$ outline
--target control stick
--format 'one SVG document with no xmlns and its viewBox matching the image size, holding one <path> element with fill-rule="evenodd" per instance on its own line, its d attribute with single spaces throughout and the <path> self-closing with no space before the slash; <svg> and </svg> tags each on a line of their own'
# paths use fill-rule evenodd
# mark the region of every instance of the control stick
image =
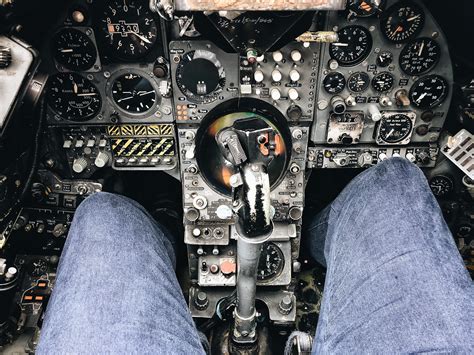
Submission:
<svg viewBox="0 0 474 355">
<path fill-rule="evenodd" d="M 232 333 L 232 339 L 235 344 L 249 345 L 256 342 L 257 338 L 256 327 L 256 311 L 255 306 L 257 269 L 262 245 L 271 235 L 273 228 L 270 205 L 270 183 L 267 169 L 274 156 L 276 147 L 275 132 L 271 127 L 258 127 L 257 120 L 247 119 L 243 121 L 236 121 L 233 127 L 223 129 L 217 134 L 216 139 L 223 155 L 230 162 L 238 169 L 238 173 L 234 175 L 232 180 L 233 194 L 236 217 L 236 226 L 239 236 L 237 242 L 237 302 L 235 312 L 235 321 Z"/>
</svg>

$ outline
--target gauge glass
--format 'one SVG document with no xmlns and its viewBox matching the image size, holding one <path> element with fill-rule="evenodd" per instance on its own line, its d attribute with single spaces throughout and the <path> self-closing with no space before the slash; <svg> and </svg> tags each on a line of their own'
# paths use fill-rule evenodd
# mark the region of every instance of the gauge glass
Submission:
<svg viewBox="0 0 474 355">
<path fill-rule="evenodd" d="M 438 197 L 442 197 L 446 196 L 451 193 L 454 187 L 454 184 L 451 178 L 447 176 L 443 175 L 437 175 L 430 179 L 430 187 L 434 195 Z"/>
<path fill-rule="evenodd" d="M 325 78 L 323 82 L 323 86 L 326 91 L 327 92 L 331 94 L 337 94 L 343 91 L 344 88 L 346 84 L 346 81 L 344 75 L 338 72 L 333 72 L 328 74 Z"/>
<path fill-rule="evenodd" d="M 273 243 L 265 243 L 262 248 L 259 260 L 258 266 L 257 279 L 260 281 L 264 281 L 272 279 L 280 274 L 283 268 L 284 264 L 284 258 L 283 254 L 281 250 L 278 246 Z"/>
<path fill-rule="evenodd" d="M 353 66 L 363 61 L 370 53 L 372 46 L 372 37 L 369 31 L 365 27 L 359 26 L 347 26 L 338 31 L 338 35 L 339 39 L 338 42 L 331 43 L 329 49 L 331 58 L 335 59 L 341 66 Z"/>
<path fill-rule="evenodd" d="M 176 82 L 182 93 L 190 100 L 196 102 L 210 102 L 214 101 L 222 90 L 225 84 L 225 73 L 221 64 L 214 53 L 203 50 L 196 50 L 184 54 L 176 70 Z"/>
<path fill-rule="evenodd" d="M 51 108 L 60 116 L 65 119 L 73 121 L 80 121 L 87 120 L 98 114 L 101 108 L 102 99 L 96 86 L 89 80 L 76 73 L 59 73 L 49 79 L 48 86 L 48 102 Z"/>
<path fill-rule="evenodd" d="M 374 15 L 382 10 L 385 4 L 385 0 L 348 0 L 348 8 L 350 12 L 354 14 L 358 17 L 368 17 Z"/>
<path fill-rule="evenodd" d="M 402 114 L 397 114 L 389 116 L 383 117 L 380 123 L 379 130 L 379 137 L 383 142 L 391 144 L 399 143 L 405 140 L 411 135 L 413 126 L 412 120 L 406 115 Z"/>
<path fill-rule="evenodd" d="M 388 72 L 381 72 L 374 77 L 372 81 L 372 87 L 378 92 L 382 93 L 390 91 L 393 87 L 394 83 L 395 80 L 393 75 Z"/>
<path fill-rule="evenodd" d="M 415 3 L 411 1 L 402 1 L 389 8 L 381 18 L 381 30 L 385 37 L 390 41 L 396 43 L 402 43 L 414 38 L 419 34 L 423 27 L 425 19 L 425 15 L 423 9 Z"/>
<path fill-rule="evenodd" d="M 157 99 L 156 91 L 150 81 L 140 75 L 133 73 L 129 73 L 122 75 L 115 80 L 112 87 L 112 96 L 115 103 L 122 109 L 130 113 L 140 114 L 149 111 L 154 106 Z"/>
<path fill-rule="evenodd" d="M 370 84 L 370 79 L 369 75 L 365 72 L 356 72 L 349 77 L 347 85 L 348 85 L 349 90 L 356 93 L 360 93 L 363 92 L 368 89 L 368 88 Z"/>
<path fill-rule="evenodd" d="M 404 47 L 400 55 L 399 61 L 401 69 L 407 74 L 413 76 L 420 75 L 429 72 L 439 61 L 441 53 L 440 45 L 434 40 L 429 38 L 419 38 L 408 44 Z"/>
<path fill-rule="evenodd" d="M 423 109 L 433 108 L 442 104 L 448 95 L 449 89 L 447 81 L 442 77 L 438 75 L 431 75 L 418 79 L 413 85 L 411 89 L 409 94 L 411 102 L 416 106 Z"/>
<path fill-rule="evenodd" d="M 95 64 L 97 57 L 96 49 L 90 38 L 84 33 L 79 30 L 72 28 L 64 28 L 55 35 L 52 42 L 53 46 L 54 57 L 57 62 L 65 68 L 74 71 L 84 71 L 90 69 Z"/>
<path fill-rule="evenodd" d="M 382 51 L 377 55 L 376 62 L 378 66 L 383 67 L 388 67 L 393 61 L 393 55 L 391 52 L 387 51 Z"/>
<path fill-rule="evenodd" d="M 142 57 L 149 53 L 157 40 L 158 29 L 155 21 L 147 7 L 144 3 L 138 1 L 122 0 L 112 0 L 104 9 L 101 21 L 101 30 L 105 41 L 114 53 L 116 57 L 123 59 L 130 60 Z"/>
</svg>

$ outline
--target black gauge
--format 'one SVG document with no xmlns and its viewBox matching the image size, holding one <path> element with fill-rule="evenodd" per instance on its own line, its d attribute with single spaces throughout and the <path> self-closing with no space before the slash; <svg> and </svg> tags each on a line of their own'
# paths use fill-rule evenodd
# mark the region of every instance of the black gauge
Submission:
<svg viewBox="0 0 474 355">
<path fill-rule="evenodd" d="M 381 93 L 390 91 L 392 89 L 395 80 L 393 75 L 391 73 L 387 72 L 382 72 L 378 74 L 372 79 L 372 86 L 376 91 Z"/>
<path fill-rule="evenodd" d="M 438 75 L 430 75 L 419 79 L 412 86 L 409 94 L 411 102 L 416 106 L 420 108 L 425 109 L 432 108 L 441 105 L 448 95 L 449 89 L 447 81 L 442 77 Z"/>
<path fill-rule="evenodd" d="M 335 59 L 341 66 L 353 66 L 363 61 L 370 53 L 372 46 L 372 38 L 370 32 L 365 27 L 359 26 L 347 26 L 338 31 L 339 42 L 331 43 L 329 50 L 331 58 Z"/>
<path fill-rule="evenodd" d="M 348 0 L 348 8 L 351 13 L 358 17 L 368 17 L 374 15 L 383 10 L 385 4 L 385 0 Z"/>
<path fill-rule="evenodd" d="M 448 195 L 452 192 L 454 188 L 454 184 L 452 179 L 450 177 L 443 175 L 437 175 L 430 179 L 430 180 L 429 184 L 432 191 L 435 196 L 439 197 L 443 197 Z"/>
<path fill-rule="evenodd" d="M 102 103 L 100 94 L 96 86 L 89 80 L 76 73 L 59 73 L 49 79 L 48 86 L 48 102 L 51 108 L 60 116 L 65 119 L 73 121 L 83 121 L 91 118 L 99 113 Z"/>
<path fill-rule="evenodd" d="M 380 123 L 379 130 L 379 137 L 382 141 L 386 143 L 391 144 L 399 143 L 405 140 L 411 135 L 413 127 L 413 123 L 411 119 L 406 115 L 402 114 L 397 114 L 389 116 L 383 117 Z"/>
<path fill-rule="evenodd" d="M 96 49 L 90 38 L 84 33 L 79 30 L 71 28 L 65 28 L 58 32 L 53 39 L 53 45 L 54 57 L 57 62 L 65 68 L 74 71 L 82 71 L 90 69 L 95 64 L 97 57 Z"/>
<path fill-rule="evenodd" d="M 125 0 L 112 0 L 105 6 L 101 20 L 101 28 L 105 41 L 114 53 L 116 57 L 123 59 L 134 59 L 142 57 L 150 52 L 157 39 L 158 30 L 157 25 L 149 10 L 145 3 L 141 1 Z"/>
<path fill-rule="evenodd" d="M 27 264 L 26 269 L 29 275 L 36 277 L 42 276 L 48 272 L 48 264 L 46 260 L 42 259 L 33 259 Z"/>
<path fill-rule="evenodd" d="M 393 55 L 391 52 L 387 51 L 381 51 L 377 56 L 376 60 L 376 64 L 381 67 L 388 67 L 393 61 Z"/>
<path fill-rule="evenodd" d="M 356 93 L 360 93 L 366 91 L 370 84 L 370 79 L 369 75 L 365 72 L 356 72 L 350 76 L 347 83 L 349 90 Z"/>
<path fill-rule="evenodd" d="M 328 74 L 325 78 L 323 82 L 323 86 L 326 92 L 330 93 L 331 94 L 337 94 L 343 91 L 344 88 L 346 84 L 346 81 L 344 75 L 338 72 L 333 72 Z"/>
<path fill-rule="evenodd" d="M 419 38 L 407 44 L 403 49 L 400 55 L 399 61 L 401 69 L 407 74 L 412 76 L 419 75 L 429 72 L 438 63 L 441 53 L 440 45 L 434 40 L 429 38 Z"/>
<path fill-rule="evenodd" d="M 388 9 L 381 18 L 381 30 L 385 37 L 390 41 L 394 43 L 402 43 L 414 38 L 419 34 L 423 27 L 425 19 L 425 15 L 423 9 L 415 3 L 411 1 L 402 1 L 397 3 Z"/>
<path fill-rule="evenodd" d="M 112 88 L 112 96 L 114 101 L 119 107 L 128 112 L 139 114 L 149 111 L 154 105 L 157 99 L 156 91 L 149 80 L 135 73 L 127 73 L 115 79 Z"/>
<path fill-rule="evenodd" d="M 176 82 L 182 93 L 190 100 L 196 102 L 209 102 L 214 101 L 222 90 L 225 84 L 225 73 L 221 64 L 217 59 L 215 54 L 209 51 L 201 50 L 196 50 L 184 54 L 180 61 L 176 70 Z"/>
<path fill-rule="evenodd" d="M 263 281 L 271 279 L 280 274 L 284 266 L 284 262 L 285 262 L 283 254 L 281 250 L 278 246 L 273 243 L 265 243 L 263 246 L 258 265 L 257 280 Z"/>
</svg>

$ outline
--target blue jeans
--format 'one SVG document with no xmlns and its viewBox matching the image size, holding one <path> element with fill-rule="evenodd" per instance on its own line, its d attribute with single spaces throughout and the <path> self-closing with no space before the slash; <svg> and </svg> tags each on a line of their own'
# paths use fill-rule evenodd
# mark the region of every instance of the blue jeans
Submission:
<svg viewBox="0 0 474 355">
<path fill-rule="evenodd" d="M 310 222 L 306 237 L 314 258 L 327 267 L 325 288 L 313 353 L 400 353 L 429 352 L 474 353 L 474 287 L 422 172 L 415 166 L 402 159 L 390 159 L 364 172 L 354 179 L 333 203 Z M 56 286 L 49 304 L 37 353 L 132 353 L 195 354 L 204 352 L 175 275 L 175 257 L 171 238 L 138 204 L 124 197 L 105 193 L 98 193 L 84 201 L 77 210 L 60 263 Z"/>
</svg>

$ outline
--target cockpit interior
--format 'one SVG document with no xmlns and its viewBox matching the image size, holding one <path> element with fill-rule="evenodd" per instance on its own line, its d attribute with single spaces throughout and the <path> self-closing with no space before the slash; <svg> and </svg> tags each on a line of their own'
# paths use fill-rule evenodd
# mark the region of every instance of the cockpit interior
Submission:
<svg viewBox="0 0 474 355">
<path fill-rule="evenodd" d="M 174 261 L 166 267 L 177 277 L 189 318 L 201 335 L 204 352 L 211 354 L 310 354 L 319 326 L 325 290 L 335 267 L 315 259 L 309 246 L 315 226 L 314 217 L 354 183 L 393 160 L 408 170 L 416 168 L 442 215 L 449 240 L 472 285 L 474 274 L 474 69 L 472 30 L 474 1 L 383 0 L 241 1 L 223 0 L 0 0 L 0 352 L 7 354 L 34 354 L 48 333 L 45 318 L 68 295 L 54 298 L 57 280 L 75 263 L 62 264 L 63 256 L 90 265 L 91 274 L 66 279 L 70 290 L 85 284 L 106 284 L 98 270 L 106 270 L 115 289 L 109 297 L 125 298 L 113 308 L 127 307 L 126 297 L 132 297 L 145 278 L 159 289 L 169 287 L 160 277 L 143 276 L 157 260 L 140 245 L 148 237 L 134 223 L 135 215 L 118 206 L 132 200 L 173 239 Z M 415 188 L 402 172 L 382 192 L 368 191 L 363 200 L 379 200 L 380 211 L 354 202 L 350 219 L 355 239 L 364 226 L 388 248 L 407 224 L 429 234 L 433 221 L 411 212 L 425 195 L 409 192 L 407 208 L 395 201 Z M 95 230 L 114 235 L 104 246 L 82 243 L 82 254 L 67 243 L 69 238 L 93 234 Z M 473 341 L 474 310 L 472 305 L 464 311 L 472 326 L 458 331 Z M 143 265 L 129 274 L 121 270 L 144 252 Z M 90 256 L 102 247 L 119 258 Z M 391 232 L 381 233 L 377 228 L 381 215 Z M 154 310 L 133 306 L 154 320 Z M 141 353 L 140 349 L 120 351 L 111 347 L 111 353 Z M 101 197 L 110 196 L 109 213 Z M 347 243 L 338 237 L 330 248 Z M 105 295 L 97 296 L 96 303 L 108 302 Z M 88 213 L 93 220 L 80 225 Z M 161 298 L 159 294 L 149 294 L 148 299 Z M 88 353 L 83 347 L 71 352 Z M 350 268 L 364 267 L 353 261 Z"/>
</svg>

